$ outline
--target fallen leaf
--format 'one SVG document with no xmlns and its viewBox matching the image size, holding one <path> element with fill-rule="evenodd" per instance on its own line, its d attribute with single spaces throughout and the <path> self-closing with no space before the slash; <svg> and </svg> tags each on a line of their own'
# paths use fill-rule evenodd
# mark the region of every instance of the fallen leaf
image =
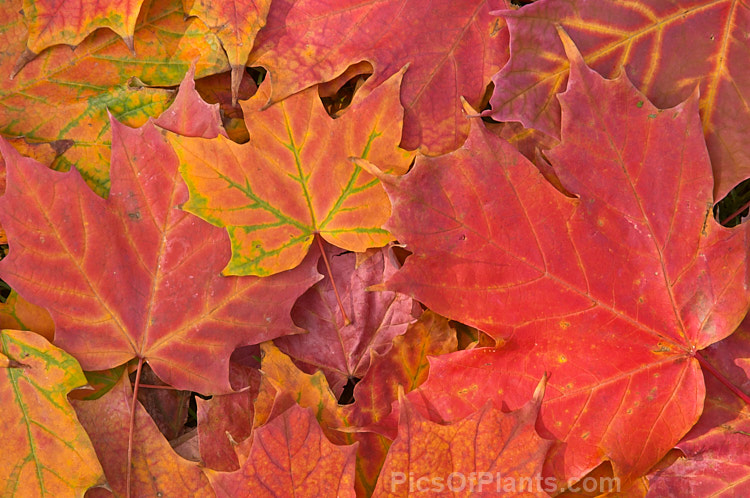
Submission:
<svg viewBox="0 0 750 498">
<path fill-rule="evenodd" d="M 567 90 L 561 97 L 563 128 L 561 145 L 546 153 L 564 186 L 578 198 L 569 198 L 553 188 L 517 151 L 473 121 L 472 132 L 464 147 L 445 157 L 420 159 L 409 173 L 386 184 L 395 212 L 387 227 L 413 254 L 386 287 L 410 295 L 438 313 L 476 327 L 506 341 L 502 348 L 469 350 L 432 359 L 428 381 L 408 396 L 430 408 L 434 420 L 452 421 L 480 408 L 490 396 L 514 410 L 526 401 L 537 377 L 549 371 L 550 380 L 541 412 L 542 435 L 564 441 L 553 449 L 544 476 L 576 482 L 604 460 L 611 461 L 615 475 L 624 480 L 641 475 L 661 459 L 697 421 L 703 405 L 704 383 L 695 352 L 729 335 L 743 318 L 749 303 L 746 285 L 748 226 L 729 231 L 712 219 L 712 176 L 698 116 L 697 93 L 674 109 L 657 110 L 623 76 L 610 82 L 586 67 L 572 43 L 566 42 L 573 69 Z"/>
<path fill-rule="evenodd" d="M 51 345 L 47 340 L 35 333 L 3 329 L 0 333 L 0 359 L 5 359 L 0 378 L 0 402 L 2 406 L 3 436 L 3 450 L 0 454 L 0 480 L 3 484 L 3 496 L 82 496 L 86 489 L 104 483 L 104 475 L 89 438 L 79 423 L 66 397 L 69 391 L 87 383 L 84 375 L 75 359 L 64 351 Z"/>
<path fill-rule="evenodd" d="M 336 246 L 354 251 L 385 245 L 392 237 L 381 226 L 391 213 L 388 199 L 377 179 L 362 171 L 347 159 L 351 156 L 363 157 L 394 172 L 405 172 L 413 155 L 397 148 L 400 135 L 402 112 L 397 96 L 402 73 L 398 73 L 366 98 L 357 100 L 342 117 L 334 120 L 327 115 L 314 89 L 307 90 L 267 109 L 261 110 L 269 95 L 268 83 L 264 83 L 251 99 L 242 103 L 246 123 L 251 139 L 250 143 L 238 145 L 223 137 L 210 140 L 170 135 L 170 140 L 180 159 L 180 169 L 191 193 L 183 208 L 217 226 L 227 227 L 232 243 L 232 259 L 224 270 L 225 275 L 270 275 L 296 267 L 307 254 L 315 233 Z"/>
<path fill-rule="evenodd" d="M 419 148 L 421 152 L 434 155 L 454 150 L 466 139 L 469 127 L 461 112 L 461 96 L 475 106 L 480 104 L 491 76 L 500 69 L 507 58 L 507 31 L 502 20 L 488 14 L 492 10 L 510 6 L 505 0 L 466 0 L 446 2 L 404 1 L 381 0 L 377 1 L 349 0 L 337 2 L 334 8 L 317 0 L 273 1 L 266 28 L 259 34 L 248 64 L 267 67 L 274 83 L 270 102 L 278 102 L 307 87 L 336 78 L 352 64 L 366 59 L 376 70 L 365 86 L 368 90 L 378 87 L 406 64 L 410 64 L 401 91 L 401 101 L 405 107 L 404 134 L 400 146 L 410 150 Z"/>
<path fill-rule="evenodd" d="M 376 292 L 366 290 L 371 286 L 379 284 L 394 274 L 399 265 L 389 248 L 371 250 L 359 262 L 353 252 L 338 253 L 329 245 L 325 250 L 330 261 L 332 279 L 336 286 L 349 322 L 345 323 L 330 277 L 326 277 L 299 298 L 292 309 L 292 318 L 295 324 L 309 333 L 279 338 L 274 341 L 281 351 L 295 359 L 297 365 L 309 374 L 318 369 L 322 371 L 335 395 L 339 399 L 346 384 L 352 379 L 362 378 L 369 368 L 371 352 L 383 353 L 389 349 L 394 338 L 404 333 L 412 320 L 412 299 L 389 291 Z M 321 257 L 318 263 L 318 273 L 326 274 L 325 264 Z"/>
<path fill-rule="evenodd" d="M 750 457 L 750 410 L 745 402 L 736 396 L 712 374 L 706 371 L 706 399 L 701 417 L 694 427 L 676 446 L 685 456 L 649 478 L 650 492 L 655 496 L 664 496 L 680 494 L 694 496 L 742 496 L 750 493 Z M 726 380 L 746 393 L 750 392 L 750 378 L 737 364 L 750 356 L 750 321 L 746 319 L 735 333 L 722 341 L 714 344 L 702 352 L 705 358 Z"/>
<path fill-rule="evenodd" d="M 74 49 L 67 46 L 53 46 L 27 65 L 14 79 L 0 78 L 0 104 L 3 108 L 0 131 L 6 137 L 24 136 L 31 143 L 50 143 L 61 150 L 54 162 L 41 161 L 61 171 L 76 166 L 90 185 L 103 195 L 108 191 L 111 134 L 108 112 L 129 126 L 142 126 L 150 117 L 160 115 L 169 105 L 174 93 L 170 90 L 162 88 L 179 84 L 192 61 L 196 61 L 198 77 L 226 70 L 228 65 L 217 40 L 198 19 L 186 22 L 179 3 L 168 0 L 145 0 L 136 28 L 135 57 L 110 30 L 98 30 Z M 22 4 L 20 0 L 0 2 L 0 43 L 4 48 L 0 53 L 0 73 L 6 75 L 11 73 L 16 56 L 22 51 L 26 34 L 26 27 L 19 13 Z"/>
<path fill-rule="evenodd" d="M 323 432 L 330 441 L 340 445 L 357 443 L 357 448 L 355 488 L 358 494 L 371 495 L 375 486 L 379 472 L 389 447 L 389 441 L 382 436 L 371 432 L 351 432 L 339 430 L 353 426 L 348 408 L 339 405 L 322 372 L 310 375 L 299 370 L 289 358 L 270 342 L 261 345 L 263 356 L 261 370 L 263 374 L 258 397 L 255 406 L 255 427 L 262 426 L 275 415 L 295 404 L 313 410 Z M 237 453 L 248 454 L 247 446 L 239 445 Z"/>
<path fill-rule="evenodd" d="M 376 488 L 377 496 L 407 496 L 424 492 L 449 493 L 453 496 L 546 496 L 555 489 L 555 483 L 542 478 L 541 472 L 545 457 L 553 442 L 542 438 L 534 428 L 544 390 L 543 379 L 531 401 L 512 413 L 503 413 L 488 401 L 480 410 L 464 419 L 448 425 L 441 425 L 424 418 L 414 409 L 406 398 L 401 398 L 398 437 L 393 441 Z"/>
<path fill-rule="evenodd" d="M 354 497 L 354 470 L 356 446 L 336 446 L 326 439 L 312 411 L 293 404 L 290 408 L 254 432 L 252 448 L 249 457 L 241 469 L 232 473 L 211 472 L 207 474 L 218 497 L 252 496 L 281 496 L 312 497 L 327 496 Z"/>
<path fill-rule="evenodd" d="M 95 2 L 83 0 L 24 0 L 22 11 L 29 31 L 26 49 L 36 55 L 46 48 L 56 44 L 77 45 L 91 33 L 97 29 L 107 27 L 121 37 L 130 50 L 134 50 L 133 38 L 136 22 L 143 0 L 102 0 Z"/>
<path fill-rule="evenodd" d="M 391 404 L 397 401 L 399 387 L 406 393 L 413 390 L 426 380 L 429 371 L 428 356 L 436 356 L 456 351 L 457 343 L 455 330 L 449 325 L 448 320 L 430 311 L 425 311 L 417 321 L 411 324 L 403 335 L 395 337 L 391 348 L 384 353 L 373 352 L 370 367 L 362 379 L 354 388 L 355 403 L 344 409 L 351 410 L 351 418 L 356 425 L 365 427 L 379 422 L 391 412 Z"/>
</svg>

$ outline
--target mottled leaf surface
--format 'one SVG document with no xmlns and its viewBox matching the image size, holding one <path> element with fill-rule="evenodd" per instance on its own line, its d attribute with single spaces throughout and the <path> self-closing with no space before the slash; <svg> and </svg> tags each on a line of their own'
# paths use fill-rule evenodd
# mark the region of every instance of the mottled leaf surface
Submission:
<svg viewBox="0 0 750 498">
<path fill-rule="evenodd" d="M 0 453 L 0 469 L 1 495 L 9 497 L 20 496 L 82 496 L 87 488 L 104 483 L 104 475 L 88 436 L 81 426 L 65 395 L 70 391 L 87 383 L 77 361 L 64 351 L 52 345 L 37 333 L 3 329 L 0 334 L 0 403 L 2 407 L 3 435 L 3 449 Z"/>
<path fill-rule="evenodd" d="M 355 403 L 344 409 L 352 411 L 350 417 L 359 426 L 366 426 L 380 422 L 391 410 L 391 404 L 397 401 L 399 388 L 408 393 L 424 382 L 427 378 L 429 370 L 428 356 L 435 356 L 456 351 L 457 343 L 455 330 L 449 325 L 448 320 L 430 311 L 425 311 L 417 321 L 410 325 L 403 335 L 395 337 L 391 348 L 385 353 L 372 352 L 370 367 L 362 379 L 354 388 Z"/>
<path fill-rule="evenodd" d="M 497 120 L 519 120 L 526 126 L 560 137 L 560 108 L 554 94 L 564 89 L 569 67 L 555 27 L 561 25 L 581 50 L 588 64 L 604 76 L 611 77 L 623 68 L 632 82 L 657 106 L 663 108 L 677 105 L 699 87 L 702 124 L 716 178 L 714 190 L 717 199 L 724 197 L 736 184 L 750 176 L 750 126 L 750 74 L 746 69 L 750 48 L 747 35 L 750 30 L 750 7 L 745 3 L 732 0 L 682 0 L 666 2 L 642 0 L 627 2 L 588 0 L 546 0 L 535 2 L 517 11 L 505 11 L 499 15 L 507 21 L 511 39 L 511 55 L 509 63 L 494 77 L 495 91 L 491 99 L 492 115 Z"/>
<path fill-rule="evenodd" d="M 369 432 L 345 432 L 337 429 L 354 426 L 350 418 L 351 413 L 346 407 L 339 405 L 322 372 L 317 372 L 311 375 L 302 372 L 290 359 L 271 343 L 262 344 L 263 358 L 261 368 L 263 376 L 258 397 L 255 406 L 255 427 L 263 424 L 277 414 L 296 403 L 302 407 L 312 409 L 324 433 L 329 440 L 340 445 L 358 443 L 357 450 L 355 488 L 359 494 L 371 495 L 375 487 L 376 481 L 390 443 L 385 437 Z"/>
<path fill-rule="evenodd" d="M 8 78 L 26 39 L 26 27 L 20 14 L 21 0 L 11 0 L 0 4 L 0 75 L 0 105 L 3 109 L 0 119 L 0 133 L 7 137 L 24 136 L 31 143 L 47 142 L 56 145 L 62 155 L 51 163 L 55 169 L 66 169 L 72 165 L 78 167 L 85 179 L 103 195 L 108 189 L 111 134 L 108 111 L 130 126 L 141 126 L 152 116 L 157 116 L 167 108 L 174 94 L 165 88 L 144 88 L 143 84 L 163 87 L 179 84 L 192 61 L 197 61 L 197 72 L 199 77 L 229 69 L 218 41 L 199 20 L 185 21 L 181 6 L 168 0 L 145 0 L 136 27 L 135 56 L 116 35 L 108 30 L 98 30 L 73 50 L 67 46 L 57 46 L 45 51 L 12 79 Z"/>
<path fill-rule="evenodd" d="M 491 10 L 508 7 L 506 0 L 465 0 L 446 2 L 423 0 L 392 1 L 349 0 L 337 2 L 334 7 L 319 0 L 273 1 L 267 26 L 259 35 L 249 65 L 261 65 L 269 69 L 273 83 L 271 101 L 277 102 L 307 87 L 335 78 L 353 64 L 367 59 L 376 71 L 366 86 L 373 88 L 385 81 L 405 65 L 410 64 L 401 91 L 401 101 L 406 109 L 402 147 L 432 154 L 445 153 L 461 145 L 468 133 L 468 124 L 461 112 L 461 96 L 477 107 L 484 96 L 486 84 L 507 59 L 507 33 L 501 20 L 488 14 Z"/>
<path fill-rule="evenodd" d="M 227 227 L 232 243 L 232 259 L 224 270 L 227 275 L 269 275 L 293 268 L 304 258 L 316 234 L 338 247 L 354 251 L 385 245 L 392 236 L 381 227 L 391 213 L 388 198 L 377 179 L 352 164 L 348 158 L 352 156 L 365 158 L 386 170 L 401 173 L 408 168 L 412 155 L 398 148 L 403 112 L 398 100 L 401 72 L 363 99 L 358 99 L 341 118 L 334 120 L 327 115 L 314 89 L 309 89 L 263 111 L 269 92 L 269 84 L 265 81 L 254 96 L 242 105 L 251 141 L 241 146 L 223 137 L 209 140 L 171 135 L 170 140 L 180 159 L 180 169 L 190 191 L 190 198 L 183 208 L 218 226 Z"/>
<path fill-rule="evenodd" d="M 703 378 L 693 352 L 729 335 L 744 316 L 748 303 L 746 272 L 747 227 L 728 231 L 712 219 L 711 171 L 697 113 L 697 93 L 674 109 L 658 110 L 623 77 L 609 82 L 585 66 L 572 43 L 568 47 L 573 69 L 567 90 L 561 97 L 563 128 L 561 145 L 546 153 L 565 187 L 579 197 L 567 198 L 543 179 L 539 172 L 509 145 L 475 124 L 463 149 L 439 158 L 419 160 L 410 173 L 388 185 L 395 213 L 387 228 L 414 254 L 388 283 L 390 289 L 410 294 L 436 312 L 477 327 L 507 341 L 501 350 L 479 349 L 443 356 L 432 361 L 429 381 L 413 393 L 450 421 L 483 407 L 486 397 L 498 397 L 514 409 L 526 401 L 538 377 L 548 371 L 551 377 L 541 415 L 546 434 L 566 442 L 553 450 L 545 475 L 579 479 L 603 460 L 611 460 L 616 476 L 640 475 L 657 462 L 698 421 L 704 396 Z"/>
<path fill-rule="evenodd" d="M 95 30 L 104 27 L 109 28 L 124 40 L 126 45 L 132 50 L 134 32 L 137 18 L 143 0 L 102 0 L 95 2 L 84 0 L 23 0 L 23 13 L 29 30 L 27 44 L 28 49 L 36 55 L 47 47 L 58 44 L 77 45 L 87 36 Z"/>
</svg>

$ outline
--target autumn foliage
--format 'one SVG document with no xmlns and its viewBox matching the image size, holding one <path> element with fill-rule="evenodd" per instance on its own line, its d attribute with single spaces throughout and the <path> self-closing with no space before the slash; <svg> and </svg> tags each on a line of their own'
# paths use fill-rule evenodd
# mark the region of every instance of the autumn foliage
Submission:
<svg viewBox="0 0 750 498">
<path fill-rule="evenodd" d="M 0 3 L 0 136 L 2 280 L 10 290 L 0 308 L 1 496 L 571 496 L 741 496 L 750 494 L 750 358 L 749 225 L 716 204 L 728 195 L 730 211 L 742 206 L 739 184 L 750 177 L 750 74 L 747 70 L 750 8 L 732 0 L 633 1 L 538 0 L 522 7 L 503 0 L 407 1 L 233 0 L 132 0 L 124 2 L 10 0 Z"/>
</svg>

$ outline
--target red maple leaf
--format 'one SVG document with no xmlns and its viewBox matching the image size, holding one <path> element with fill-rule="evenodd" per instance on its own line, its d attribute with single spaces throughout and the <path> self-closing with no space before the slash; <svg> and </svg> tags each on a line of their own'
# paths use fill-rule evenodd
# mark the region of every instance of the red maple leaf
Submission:
<svg viewBox="0 0 750 498">
<path fill-rule="evenodd" d="M 439 313 L 482 329 L 507 343 L 500 349 L 482 348 L 434 358 L 428 381 L 408 397 L 429 410 L 434 420 L 454 420 L 480 408 L 489 396 L 513 409 L 525 402 L 540 375 L 551 373 L 541 413 L 542 435 L 562 440 L 552 451 L 544 474 L 562 479 L 579 479 L 603 460 L 610 460 L 618 477 L 641 476 L 678 442 L 700 416 L 705 392 L 697 351 L 731 334 L 743 317 L 748 307 L 747 268 L 748 227 L 728 230 L 712 220 L 712 176 L 698 114 L 697 92 L 676 108 L 661 111 L 653 106 L 623 75 L 610 82 L 586 67 L 571 41 L 565 40 L 572 67 L 567 90 L 560 98 L 563 116 L 562 143 L 547 155 L 566 189 L 578 197 L 570 199 L 554 189 L 520 153 L 475 122 L 466 144 L 452 155 L 418 160 L 411 172 L 387 185 L 394 207 L 388 229 L 414 253 L 386 287 L 409 294 Z"/>
</svg>

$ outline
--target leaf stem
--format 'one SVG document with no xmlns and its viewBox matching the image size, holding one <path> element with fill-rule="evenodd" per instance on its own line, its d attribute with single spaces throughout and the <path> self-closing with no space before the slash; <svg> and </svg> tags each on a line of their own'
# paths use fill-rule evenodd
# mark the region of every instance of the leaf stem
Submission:
<svg viewBox="0 0 750 498">
<path fill-rule="evenodd" d="M 167 385 L 160 385 L 144 384 L 140 384 L 140 388 L 156 389 L 173 390 L 179 390 L 175 388 L 175 387 Z"/>
<path fill-rule="evenodd" d="M 344 320 L 344 325 L 349 325 L 351 322 L 346 314 L 344 307 L 337 288 L 335 283 L 330 265 L 319 233 L 315 233 L 315 238 L 317 241 L 323 260 L 325 264 L 332 287 L 341 312 Z"/>
<path fill-rule="evenodd" d="M 695 358 L 699 361 L 700 365 L 710 372 L 711 374 L 725 386 L 748 405 L 750 405 L 750 397 L 733 384 L 722 374 L 701 356 L 699 352 L 695 352 Z"/>
<path fill-rule="evenodd" d="M 730 215 L 726 217 L 722 220 L 720 222 L 721 225 L 726 226 L 727 223 L 731 221 L 749 207 L 750 207 L 750 201 L 746 203 L 741 207 Z"/>
<path fill-rule="evenodd" d="M 131 498 L 131 478 L 132 454 L 134 434 L 135 416 L 135 409 L 137 401 L 137 397 L 143 365 L 143 358 L 139 356 L 139 360 L 136 372 L 136 376 L 133 389 L 133 396 L 130 411 L 130 417 L 128 443 L 127 458 L 126 483 L 126 491 L 125 498 Z"/>
</svg>

